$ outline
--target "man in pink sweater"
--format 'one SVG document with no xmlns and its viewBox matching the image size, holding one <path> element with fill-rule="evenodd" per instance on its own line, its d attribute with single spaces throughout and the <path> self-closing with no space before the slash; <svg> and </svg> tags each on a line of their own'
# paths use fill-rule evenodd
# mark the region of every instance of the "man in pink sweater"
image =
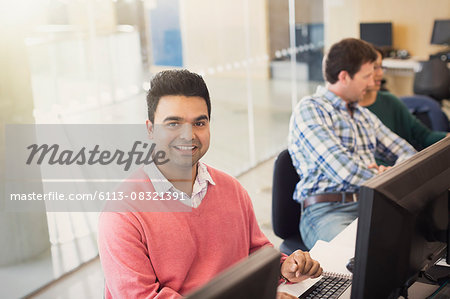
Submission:
<svg viewBox="0 0 450 299">
<path fill-rule="evenodd" d="M 201 76 L 185 70 L 159 72 L 153 79 L 147 96 L 148 114 L 147 127 L 150 138 L 156 141 L 158 151 L 165 151 L 169 162 L 158 165 L 151 163 L 137 171 L 122 188 L 124 192 L 150 193 L 181 197 L 185 199 L 174 204 L 187 207 L 186 212 L 180 211 L 132 212 L 102 212 L 99 221 L 99 251 L 105 278 L 105 298 L 178 298 L 204 285 L 220 273 L 262 247 L 272 245 L 259 229 L 249 196 L 236 179 L 199 161 L 208 150 L 210 138 L 209 126 L 211 107 L 208 89 Z M 312 260 L 307 252 L 297 251 L 290 256 L 282 256 L 281 274 L 286 281 L 297 282 L 307 278 L 321 276 L 322 269 L 317 261 Z M 279 297 L 292 297 L 287 294 L 279 294 Z"/>
</svg>

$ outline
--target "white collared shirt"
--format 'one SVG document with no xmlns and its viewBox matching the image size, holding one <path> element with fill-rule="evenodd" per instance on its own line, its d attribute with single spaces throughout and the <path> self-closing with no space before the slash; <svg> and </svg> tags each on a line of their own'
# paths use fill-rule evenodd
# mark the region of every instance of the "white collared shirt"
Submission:
<svg viewBox="0 0 450 299">
<path fill-rule="evenodd" d="M 170 181 L 166 179 L 154 163 L 148 164 L 143 168 L 144 172 L 148 175 L 157 193 L 178 193 L 182 195 L 181 198 L 185 198 L 181 202 L 191 207 L 196 208 L 200 205 L 207 192 L 208 183 L 215 185 L 215 183 L 211 177 L 209 173 L 206 165 L 201 162 L 198 162 L 197 175 L 194 182 L 191 198 L 185 193 L 176 189 Z"/>
</svg>

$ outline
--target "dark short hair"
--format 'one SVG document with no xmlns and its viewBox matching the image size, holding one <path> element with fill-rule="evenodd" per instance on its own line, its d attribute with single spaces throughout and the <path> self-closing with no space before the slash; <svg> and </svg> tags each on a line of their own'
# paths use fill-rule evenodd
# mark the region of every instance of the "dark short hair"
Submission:
<svg viewBox="0 0 450 299">
<path fill-rule="evenodd" d="M 375 49 L 368 43 L 359 39 L 351 38 L 346 38 L 335 44 L 331 47 L 326 57 L 324 64 L 324 76 L 327 82 L 333 84 L 338 81 L 338 76 L 341 71 L 347 71 L 351 78 L 358 72 L 363 64 L 376 61 L 377 57 Z"/>
<path fill-rule="evenodd" d="M 208 118 L 210 118 L 211 112 L 211 106 L 209 92 L 205 82 L 201 76 L 184 69 L 182 70 L 168 70 L 157 73 L 150 82 L 150 88 L 147 95 L 148 118 L 153 124 L 156 110 L 161 97 L 171 95 L 179 95 L 189 97 L 200 97 L 204 99 L 206 103 L 208 112 Z"/>
</svg>

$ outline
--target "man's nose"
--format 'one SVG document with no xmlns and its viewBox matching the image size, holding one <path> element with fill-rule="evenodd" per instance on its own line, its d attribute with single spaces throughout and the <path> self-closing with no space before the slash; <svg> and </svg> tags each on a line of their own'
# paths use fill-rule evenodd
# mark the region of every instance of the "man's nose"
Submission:
<svg viewBox="0 0 450 299">
<path fill-rule="evenodd" d="M 191 140 L 195 137 L 192 135 L 194 135 L 191 124 L 183 124 L 181 130 L 180 138 L 187 140 Z"/>
</svg>

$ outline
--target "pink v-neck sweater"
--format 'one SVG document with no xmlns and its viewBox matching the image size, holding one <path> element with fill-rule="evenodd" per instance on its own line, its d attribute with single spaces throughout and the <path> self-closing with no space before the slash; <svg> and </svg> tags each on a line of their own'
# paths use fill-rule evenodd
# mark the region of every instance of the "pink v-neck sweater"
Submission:
<svg viewBox="0 0 450 299">
<path fill-rule="evenodd" d="M 260 230 L 256 220 L 249 196 L 237 180 L 226 174 L 208 166 L 208 170 L 216 185 L 209 185 L 206 195 L 198 208 L 193 208 L 191 212 L 102 212 L 99 221 L 99 251 L 105 278 L 105 298 L 178 298 L 205 284 L 221 272 L 263 246 L 271 244 Z M 153 191 L 153 186 L 148 182 L 136 182 L 131 190 Z M 149 179 L 142 170 L 136 174 L 139 179 Z"/>
</svg>

